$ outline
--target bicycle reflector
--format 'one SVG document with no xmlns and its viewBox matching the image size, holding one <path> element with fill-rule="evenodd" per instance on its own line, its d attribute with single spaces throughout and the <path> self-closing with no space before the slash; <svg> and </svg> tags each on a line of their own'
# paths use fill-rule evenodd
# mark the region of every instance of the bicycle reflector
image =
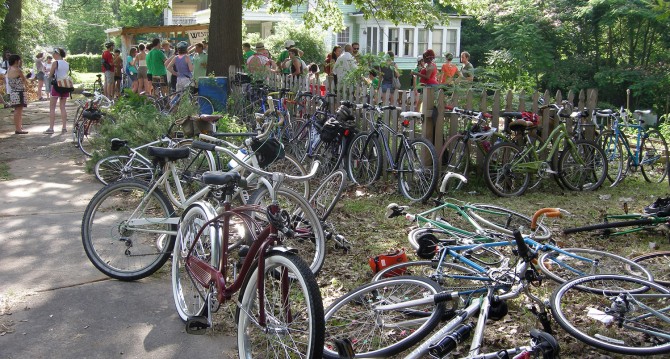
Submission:
<svg viewBox="0 0 670 359">
<path fill-rule="evenodd" d="M 408 119 L 404 119 L 402 123 L 403 128 L 404 127 L 408 127 L 410 123 L 410 120 Z"/>
</svg>

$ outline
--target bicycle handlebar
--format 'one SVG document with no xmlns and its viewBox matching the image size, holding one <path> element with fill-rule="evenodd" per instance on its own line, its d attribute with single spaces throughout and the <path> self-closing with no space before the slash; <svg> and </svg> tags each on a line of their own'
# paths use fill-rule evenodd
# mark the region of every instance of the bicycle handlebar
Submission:
<svg viewBox="0 0 670 359">
<path fill-rule="evenodd" d="M 459 179 L 462 183 L 467 183 L 467 178 L 464 176 L 460 174 L 451 172 L 448 172 L 444 177 L 441 183 L 440 187 L 440 191 L 441 193 L 445 193 L 448 180 L 453 177 Z"/>
<path fill-rule="evenodd" d="M 569 212 L 559 208 L 543 208 L 536 211 L 532 217 L 530 230 L 537 230 L 537 220 L 543 215 L 550 217 L 560 217 L 564 214 L 569 214 Z"/>
<path fill-rule="evenodd" d="M 471 116 L 478 117 L 480 116 L 487 119 L 491 119 L 492 117 L 493 116 L 489 113 L 483 112 L 476 112 L 478 111 L 464 109 L 452 106 L 445 106 L 445 109 L 451 112 Z"/>
<path fill-rule="evenodd" d="M 223 147 L 218 146 L 206 142 L 198 141 L 193 141 L 192 146 L 197 149 L 201 149 L 211 151 L 222 152 L 232 158 L 236 157 L 234 153 L 228 149 Z M 306 181 L 312 178 L 316 173 L 320 165 L 320 161 L 315 160 L 312 165 L 310 173 L 304 176 L 296 176 L 284 174 L 285 178 L 290 180 L 299 182 Z M 248 164 L 243 161 L 236 161 L 236 163 L 240 165 L 246 169 L 252 172 L 262 176 L 273 176 L 275 172 L 268 172 L 252 166 Z"/>
</svg>

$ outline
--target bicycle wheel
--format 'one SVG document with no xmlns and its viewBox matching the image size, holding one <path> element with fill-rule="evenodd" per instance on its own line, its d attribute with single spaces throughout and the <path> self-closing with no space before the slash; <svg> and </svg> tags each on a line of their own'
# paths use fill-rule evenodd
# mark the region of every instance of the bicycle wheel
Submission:
<svg viewBox="0 0 670 359">
<path fill-rule="evenodd" d="M 522 149 L 513 143 L 503 142 L 494 146 L 486 156 L 484 166 L 484 177 L 487 187 L 495 194 L 502 197 L 508 197 L 519 196 L 523 194 L 529 186 L 530 176 L 528 172 L 518 168 L 519 165 L 523 165 L 527 161 L 527 157 L 522 157 Z"/>
<path fill-rule="evenodd" d="M 468 169 L 470 160 L 470 153 L 468 144 L 464 135 L 460 134 L 455 135 L 450 137 L 447 142 L 443 146 L 439 155 L 440 165 L 440 174 L 443 176 L 450 172 L 461 174 L 467 178 Z M 445 190 L 449 193 L 454 190 L 458 190 L 463 186 L 463 182 L 459 181 L 455 181 Z"/>
<path fill-rule="evenodd" d="M 409 142 L 409 147 L 402 149 L 399 158 L 398 169 L 399 173 L 398 178 L 399 190 L 404 196 L 412 201 L 424 202 L 428 200 L 432 194 L 437 184 L 438 170 L 438 162 L 435 148 L 430 142 L 422 138 L 418 138 Z"/>
<path fill-rule="evenodd" d="M 631 259 L 635 262 L 641 265 L 651 273 L 655 282 L 667 287 L 670 286 L 670 251 L 660 251 L 658 252 L 653 252 L 644 254 Z M 629 274 L 640 277 L 640 273 L 631 268 L 631 272 Z"/>
<path fill-rule="evenodd" d="M 502 207 L 485 204 L 470 204 L 465 206 L 467 213 L 479 223 L 484 226 L 506 235 L 511 236 L 514 229 L 520 229 L 523 236 L 532 236 L 533 239 L 540 240 L 550 239 L 551 235 L 551 230 L 546 226 L 542 224 L 538 224 L 537 230 L 533 232 L 530 230 L 531 218 L 522 214 Z"/>
<path fill-rule="evenodd" d="M 196 109 L 197 115 L 206 114 L 211 114 L 215 111 L 214 106 L 210 100 L 206 97 L 202 96 L 196 96 L 191 96 L 191 102 L 192 106 Z"/>
<path fill-rule="evenodd" d="M 614 187 L 623 179 L 624 173 L 624 157 L 621 137 L 617 136 L 613 131 L 608 130 L 602 132 L 596 141 L 603 150 L 605 154 L 608 164 L 607 178 L 611 183 L 610 187 Z M 627 163 L 627 155 L 626 157 L 626 165 Z"/>
<path fill-rule="evenodd" d="M 350 179 L 355 183 L 359 185 L 366 186 L 370 185 L 380 177 L 382 170 L 383 162 L 381 145 L 376 135 L 371 135 L 368 133 L 360 133 L 353 138 L 349 148 L 346 168 Z"/>
<path fill-rule="evenodd" d="M 78 138 L 78 130 L 83 120 L 83 115 L 82 117 L 83 109 L 82 105 L 79 105 L 75 114 L 74 120 L 72 128 L 72 139 L 76 147 L 79 147 Z"/>
<path fill-rule="evenodd" d="M 318 217 L 321 221 L 325 221 L 336 205 L 346 185 L 346 173 L 341 169 L 334 172 L 322 181 L 321 184 L 311 196 L 309 200 L 309 203 L 315 211 Z"/>
<path fill-rule="evenodd" d="M 103 273 L 113 278 L 130 281 L 146 277 L 154 273 L 168 260 L 174 244 L 177 225 L 169 219 L 174 215 L 173 208 L 166 196 L 157 188 L 148 194 L 150 188 L 146 183 L 131 179 L 112 183 L 104 187 L 92 198 L 83 215 L 81 234 L 84 248 L 89 260 Z M 164 241 L 167 245 L 158 245 Z"/>
<path fill-rule="evenodd" d="M 645 134 L 642 141 L 640 155 L 641 171 L 643 176 L 647 182 L 655 183 L 659 183 L 663 181 L 667 175 L 669 162 L 668 161 L 668 146 L 666 141 L 659 131 L 650 128 Z"/>
<path fill-rule="evenodd" d="M 377 309 L 377 305 L 386 305 L 423 298 L 439 293 L 441 289 L 437 283 L 421 277 L 402 276 L 366 284 L 351 291 L 338 299 L 325 310 L 326 332 L 325 347 L 323 353 L 325 358 L 339 358 L 335 349 L 335 340 L 345 337 L 351 340 L 356 357 L 376 358 L 387 357 L 397 354 L 419 342 L 438 325 L 445 311 L 444 303 L 436 304 L 432 302 L 422 305 L 416 305 L 410 309 L 386 310 Z"/>
<path fill-rule="evenodd" d="M 607 158 L 603 150 L 594 142 L 586 140 L 575 141 L 575 149 L 566 148 L 561 155 L 559 160 L 558 171 L 563 183 L 568 189 L 576 191 L 587 190 L 592 191 L 600 187 L 604 182 L 608 172 L 608 165 Z"/>
<path fill-rule="evenodd" d="M 561 327 L 574 337 L 587 344 L 611 352 L 630 355 L 650 355 L 670 353 L 670 321 L 668 317 L 668 302 L 670 302 L 670 290 L 655 283 L 640 278 L 615 275 L 594 275 L 574 279 L 556 288 L 551 297 L 551 313 Z M 601 288 L 599 292 L 590 293 L 582 291 L 579 287 L 590 287 Z M 637 290 L 644 287 L 642 293 Z"/>
<path fill-rule="evenodd" d="M 279 172 L 295 176 L 304 176 L 308 174 L 308 172 L 300 163 L 296 158 L 286 153 L 283 159 L 276 160 L 264 168 L 265 171 L 272 172 Z M 298 182 L 287 180 L 282 183 L 285 188 L 289 188 L 303 195 L 303 197 L 308 198 L 310 191 L 310 186 L 309 181 Z"/>
<path fill-rule="evenodd" d="M 326 253 L 325 236 L 320 220 L 310 205 L 303 196 L 288 188 L 279 188 L 276 192 L 276 196 L 281 208 L 289 214 L 290 222 L 289 226 L 294 233 L 293 237 L 288 237 L 280 233 L 283 245 L 297 250 L 300 257 L 307 263 L 314 274 L 318 274 L 324 262 Z M 261 187 L 252 194 L 248 203 L 260 205 L 265 207 L 272 202 L 267 188 Z M 265 221 L 265 218 L 258 218 L 259 221 Z"/>
<path fill-rule="evenodd" d="M 133 157 L 122 155 L 114 155 L 102 159 L 95 164 L 94 171 L 96 178 L 104 185 L 123 179 L 137 179 L 149 183 L 153 180 L 153 167 L 150 163 L 138 157 Z"/>
<path fill-rule="evenodd" d="M 80 150 L 88 157 L 91 157 L 94 151 L 97 150 L 90 141 L 99 135 L 101 129 L 107 123 L 115 124 L 115 120 L 110 114 L 101 113 L 102 117 L 98 120 L 86 120 L 82 122 L 77 131 L 77 139 Z"/>
<path fill-rule="evenodd" d="M 324 338 L 324 313 L 321 295 L 315 278 L 305 263 L 298 257 L 290 253 L 271 252 L 266 258 L 262 276 L 259 272 L 257 263 L 251 268 L 240 291 L 238 308 L 236 314 L 239 357 L 246 359 L 285 357 L 317 359 L 322 357 Z M 262 283 L 265 318 L 259 317 L 259 277 L 262 277 Z"/>
<path fill-rule="evenodd" d="M 639 273 L 640 277 L 649 280 L 653 280 L 653 276 L 645 268 L 629 259 L 610 253 L 593 249 L 577 248 L 562 248 L 561 250 L 577 257 L 573 257 L 567 254 L 555 251 L 546 252 L 540 256 L 538 263 L 541 271 L 550 278 L 559 283 L 564 283 L 576 277 L 588 275 L 603 274 L 616 274 L 620 275 L 631 274 L 632 271 Z M 580 286 L 580 290 L 595 292 L 603 288 L 595 287 Z"/>
<path fill-rule="evenodd" d="M 616 231 L 616 228 L 620 228 L 634 226 L 654 225 L 655 221 L 651 218 L 644 218 L 635 220 L 635 219 L 617 222 L 608 222 L 585 226 L 572 228 L 568 228 L 563 230 L 563 234 L 569 234 L 587 231 L 591 231 L 603 229 L 603 234 L 606 235 Z M 606 231 L 609 229 L 615 229 L 612 231 Z"/>
<path fill-rule="evenodd" d="M 201 179 L 204 172 L 217 170 L 216 160 L 210 152 L 197 149 L 191 149 L 189 157 L 177 160 L 172 162 L 177 169 L 178 179 L 184 195 L 184 199 L 187 199 L 200 190 L 205 186 Z M 167 195 L 175 206 L 179 206 L 182 201 L 180 198 L 175 179 L 171 177 L 165 183 L 165 190 Z M 176 144 L 175 148 L 191 147 L 193 140 L 189 139 L 185 139 Z"/>
<path fill-rule="evenodd" d="M 282 134 L 282 141 L 284 144 L 287 152 L 291 154 L 301 161 L 305 158 L 307 148 L 306 145 L 309 142 L 305 139 L 309 137 L 308 128 L 305 124 L 305 119 L 299 118 L 293 118 L 284 128 Z"/>
<path fill-rule="evenodd" d="M 331 174 L 341 166 L 344 153 L 344 140 L 342 137 L 338 137 L 337 139 L 331 142 L 321 142 L 316 149 L 316 154 L 314 158 L 321 162 L 316 178 L 323 178 Z"/>
<path fill-rule="evenodd" d="M 396 264 L 385 268 L 376 273 L 371 280 L 373 282 L 379 281 L 389 277 L 406 276 L 416 276 L 426 278 L 436 282 L 444 290 L 451 288 L 462 288 L 466 286 L 471 286 L 474 284 L 476 288 L 482 287 L 484 283 L 473 279 L 473 277 L 477 277 L 478 273 L 474 270 L 467 267 L 452 263 L 443 262 L 438 269 L 438 260 L 420 260 L 401 263 Z"/>
<path fill-rule="evenodd" d="M 198 283 L 186 269 L 185 264 L 190 249 L 194 248 L 190 255 L 213 265 L 218 266 L 218 253 L 221 237 L 220 227 L 210 226 L 202 231 L 201 235 L 196 242 L 196 235 L 202 228 L 203 224 L 217 216 L 214 208 L 206 202 L 196 202 L 187 208 L 181 218 L 172 256 L 172 269 L 171 274 L 173 295 L 177 311 L 180 318 L 185 321 L 190 317 L 204 315 L 206 308 L 206 300 L 208 289 Z"/>
</svg>

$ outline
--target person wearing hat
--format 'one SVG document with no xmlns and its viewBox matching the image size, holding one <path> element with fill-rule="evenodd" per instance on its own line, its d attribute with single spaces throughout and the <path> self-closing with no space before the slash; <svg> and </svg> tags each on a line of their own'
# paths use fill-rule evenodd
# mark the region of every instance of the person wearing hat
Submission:
<svg viewBox="0 0 670 359">
<path fill-rule="evenodd" d="M 182 41 L 177 44 L 177 55 L 171 57 L 166 66 L 167 68 L 176 79 L 175 82 L 175 90 L 180 91 L 185 89 L 190 85 L 193 74 L 194 66 L 188 54 L 188 43 Z"/>
<path fill-rule="evenodd" d="M 112 98 L 114 94 L 114 66 L 113 62 L 114 58 L 113 53 L 115 43 L 110 41 L 105 44 L 106 49 L 102 54 L 102 71 L 104 74 L 105 83 L 104 81 L 104 95 L 108 97 L 108 98 Z"/>
<path fill-rule="evenodd" d="M 291 74 L 291 69 L 292 61 L 289 55 L 289 49 L 294 48 L 296 43 L 292 40 L 286 40 L 284 44 L 284 49 L 280 54 L 278 58 L 278 64 L 281 66 L 283 74 Z M 298 49 L 298 55 L 300 58 L 303 54 L 303 51 Z"/>
<path fill-rule="evenodd" d="M 453 58 L 453 54 L 447 53 L 443 56 L 445 56 L 446 62 L 442 65 L 439 78 L 441 84 L 452 85 L 454 77 L 458 73 L 458 68 L 454 65 L 452 63 Z"/>
<path fill-rule="evenodd" d="M 275 70 L 276 64 L 270 59 L 266 50 L 263 43 L 258 42 L 255 47 L 256 52 L 247 61 L 247 70 L 250 75 L 255 75 L 255 80 L 265 79 L 264 78 L 268 73 Z"/>
</svg>

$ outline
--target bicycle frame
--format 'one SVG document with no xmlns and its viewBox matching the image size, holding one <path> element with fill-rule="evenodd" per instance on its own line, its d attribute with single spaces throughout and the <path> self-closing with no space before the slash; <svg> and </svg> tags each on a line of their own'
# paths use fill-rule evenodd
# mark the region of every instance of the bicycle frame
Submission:
<svg viewBox="0 0 670 359">
<path fill-rule="evenodd" d="M 413 216 L 417 223 L 421 226 L 428 224 L 436 228 L 455 234 L 460 237 L 469 237 L 475 242 L 492 242 L 493 240 L 490 236 L 486 235 L 486 229 L 480 224 L 465 211 L 469 209 L 475 210 L 490 214 L 503 214 L 499 212 L 472 207 L 468 204 L 464 204 L 460 206 L 449 202 L 446 202 L 438 206 L 417 214 Z M 428 215 L 444 209 L 454 210 L 461 218 L 465 219 L 468 223 L 474 227 L 476 231 L 474 233 L 455 227 L 444 221 L 428 218 L 427 215 Z"/>
<path fill-rule="evenodd" d="M 552 148 L 544 158 L 552 158 L 559 150 L 559 145 L 563 140 L 571 152 L 577 160 L 579 164 L 584 164 L 582 157 L 576 153 L 576 144 L 571 138 L 568 133 L 566 124 L 562 121 L 550 134 L 544 144 L 538 148 L 532 140 L 527 136 L 527 145 L 523 151 L 519 154 L 513 162 L 513 168 L 517 171 L 530 174 L 537 173 L 546 161 L 541 159 L 541 153 L 545 151 L 551 143 Z M 524 158 L 528 158 L 529 155 L 532 160 L 524 162 Z"/>
<path fill-rule="evenodd" d="M 377 137 L 380 138 L 384 148 L 384 153 L 389 165 L 386 172 L 391 172 L 398 173 L 399 169 L 400 149 L 403 148 L 407 151 L 410 149 L 407 137 L 401 132 L 395 130 L 383 122 L 380 117 L 376 117 L 374 121 L 368 117 L 368 121 L 371 125 L 372 129 L 368 138 L 365 144 L 366 149 L 373 137 Z M 393 157 L 389 143 L 389 139 L 393 136 L 396 137 L 400 140 L 396 149 L 396 153 L 395 158 Z M 413 172 L 413 169 L 409 168 L 406 172 Z M 372 115 L 373 115 L 373 111 L 367 111 Z M 386 133 L 387 131 L 390 135 L 387 137 Z M 413 165 L 410 161 L 410 167 Z"/>
</svg>

